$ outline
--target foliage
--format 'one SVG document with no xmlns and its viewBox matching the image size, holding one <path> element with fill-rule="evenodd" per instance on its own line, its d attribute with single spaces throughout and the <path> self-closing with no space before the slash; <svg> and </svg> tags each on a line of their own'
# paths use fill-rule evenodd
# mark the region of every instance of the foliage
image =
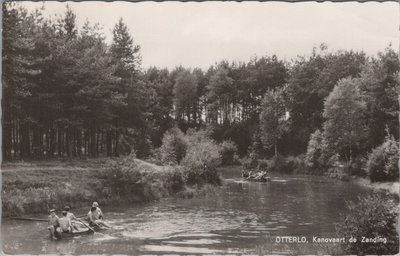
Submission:
<svg viewBox="0 0 400 256">
<path fill-rule="evenodd" d="M 309 56 L 299 56 L 291 65 L 287 91 L 289 96 L 288 107 L 291 117 L 291 125 L 289 133 L 290 137 L 290 148 L 294 151 L 293 153 L 305 152 L 310 135 L 316 130 L 321 128 L 324 121 L 323 115 L 324 107 L 324 101 L 333 89 L 335 85 L 340 79 L 348 77 L 357 77 L 366 62 L 368 58 L 363 52 L 345 51 L 330 52 L 325 44 L 321 44 L 318 50 L 316 47 Z"/>
<path fill-rule="evenodd" d="M 257 169 L 259 161 L 260 161 L 259 159 L 255 157 L 254 153 L 251 152 L 248 156 L 243 157 L 240 162 L 241 162 L 241 164 L 245 170 L 253 170 Z"/>
<path fill-rule="evenodd" d="M 400 84 L 398 79 L 399 75 L 400 65 L 398 55 L 389 45 L 383 52 L 379 52 L 377 57 L 372 59 L 362 70 L 358 79 L 358 83 L 360 84 L 360 89 L 363 93 L 367 106 L 366 117 L 366 121 L 369 128 L 367 140 L 364 151 L 368 151 L 382 143 L 385 137 L 385 128 L 388 127 L 391 134 L 398 134 L 398 124 L 397 115 L 399 107 L 397 97 L 399 93 Z"/>
<path fill-rule="evenodd" d="M 118 160 L 110 162 L 109 167 L 104 170 L 100 175 L 105 179 L 104 186 L 112 188 L 112 192 L 119 197 L 123 197 L 125 195 L 133 194 L 137 194 L 140 189 L 140 183 L 142 176 L 138 167 L 135 161 L 136 157 L 135 153 L 131 152 L 128 156 Z"/>
<path fill-rule="evenodd" d="M 388 133 L 383 144 L 375 148 L 370 154 L 368 158 L 367 166 L 367 170 L 369 177 L 372 182 L 379 181 L 394 181 L 398 180 L 399 176 L 399 146 L 397 141 L 391 136 Z"/>
<path fill-rule="evenodd" d="M 149 157 L 152 148 L 160 148 L 164 133 L 176 125 L 183 131 L 213 126 L 212 138 L 219 143 L 229 139 L 237 145 L 238 154 L 242 157 L 252 150 L 260 159 L 272 154 L 275 145 L 283 155 L 295 155 L 305 153 L 310 135 L 318 129 L 323 130 L 330 149 L 340 156 L 340 160 L 359 157 L 379 145 L 385 137 L 384 127 L 388 126 L 391 134 L 398 139 L 397 102 L 399 63 L 396 51 L 389 46 L 374 57 L 366 56 L 365 52 L 343 51 L 328 51 L 326 44 L 314 49 L 309 57 L 301 56 L 289 62 L 280 59 L 275 55 L 255 57 L 247 62 L 235 62 L 221 61 L 206 69 L 178 67 L 172 70 L 151 67 L 146 70 L 141 69 L 140 47 L 123 19 L 117 21 L 112 31 L 112 38 L 106 39 L 101 25 L 87 21 L 81 26 L 75 21 L 79 18 L 68 5 L 59 18 L 43 17 L 43 10 L 28 11 L 15 2 L 7 2 L 2 6 L 3 20 L 2 83 L 3 87 L 2 120 L 3 159 L 55 158 L 78 158 L 126 155 L 134 147 L 139 158 Z M 324 117 L 324 101 L 331 93 L 335 85 L 350 82 L 359 94 L 350 97 L 366 103 L 359 118 L 354 118 L 350 115 Z M 290 123 L 282 120 L 287 111 L 290 115 Z M 367 129 L 359 129 L 359 119 Z M 339 113 L 349 106 L 341 105 Z M 352 90 L 348 90 L 345 95 L 354 95 Z M 351 122 L 339 120 L 348 118 Z"/>
<path fill-rule="evenodd" d="M 216 143 L 204 135 L 201 131 L 200 134 L 195 133 L 191 135 L 192 139 L 187 139 L 190 141 L 186 155 L 183 160 L 181 164 L 184 170 L 185 182 L 189 184 L 202 184 L 206 183 L 217 184 L 221 181 L 219 175 L 217 168 L 221 163 L 221 159 L 220 148 Z"/>
<path fill-rule="evenodd" d="M 278 141 L 287 130 L 289 122 L 286 116 L 286 110 L 285 106 L 284 101 L 283 89 L 278 89 L 274 91 L 270 90 L 264 95 L 262 111 L 260 115 L 260 125 L 262 133 L 261 138 L 264 146 L 268 148 L 275 147 L 275 158 L 278 155 L 277 146 Z"/>
<path fill-rule="evenodd" d="M 182 119 L 187 118 L 187 122 L 190 123 L 192 118 L 196 119 L 197 90 L 198 84 L 196 76 L 192 74 L 187 70 L 181 70 L 177 76 L 173 91 L 174 93 L 174 97 L 175 101 L 174 102 L 176 113 L 176 115 L 179 120 Z"/>
<path fill-rule="evenodd" d="M 162 141 L 162 145 L 160 149 L 162 163 L 170 165 L 179 164 L 184 157 L 185 157 L 188 145 L 187 141 L 184 135 L 179 128 L 176 127 L 169 130 L 165 133 Z"/>
<path fill-rule="evenodd" d="M 116 75 L 124 79 L 128 79 L 132 78 L 135 74 L 140 66 L 141 62 L 141 58 L 139 53 L 140 49 L 140 45 L 134 45 L 133 39 L 130 34 L 128 28 L 121 17 L 118 22 L 113 29 L 112 33 L 113 35 L 113 40 L 110 49 L 111 53 L 117 64 Z"/>
<path fill-rule="evenodd" d="M 293 171 L 287 163 L 284 157 L 280 155 L 276 156 L 275 156 L 269 160 L 268 159 L 267 171 L 270 172 L 278 172 L 289 173 Z"/>
<path fill-rule="evenodd" d="M 220 148 L 221 160 L 222 165 L 230 165 L 234 164 L 234 159 L 235 155 L 237 152 L 237 147 L 235 143 L 230 140 L 227 140 L 220 144 Z"/>
<path fill-rule="evenodd" d="M 17 216 L 22 214 L 35 213 L 47 213 L 51 208 L 60 209 L 66 204 L 76 208 L 85 206 L 94 201 L 106 202 L 109 198 L 109 193 L 102 185 L 103 180 L 99 176 L 99 171 L 104 166 L 105 160 L 94 160 L 68 162 L 52 161 L 29 163 L 31 162 L 16 162 L 10 163 L 6 166 L 2 165 L 2 216 Z"/>
<path fill-rule="evenodd" d="M 356 243 L 347 243 L 341 244 L 346 254 L 352 254 L 363 255 L 367 254 L 384 255 L 390 255 L 398 253 L 399 241 L 399 237 L 396 230 L 398 217 L 398 199 L 394 199 L 392 195 L 381 193 L 375 193 L 359 198 L 358 202 L 350 202 L 347 207 L 349 212 L 341 217 L 342 221 L 337 226 L 337 231 L 338 237 L 345 237 L 347 241 L 351 237 L 358 239 Z M 362 237 L 382 239 L 387 239 L 386 243 L 382 242 L 372 243 L 362 243 Z"/>
<path fill-rule="evenodd" d="M 135 129 L 129 128 L 121 135 L 119 143 L 120 148 L 119 152 L 125 155 L 129 154 L 128 155 L 132 152 L 135 152 L 136 156 L 140 159 L 146 158 L 147 157 L 151 155 L 152 151 L 152 146 L 151 141 L 149 137 L 149 134 L 145 132 L 138 129 Z"/>
<path fill-rule="evenodd" d="M 307 149 L 307 152 L 305 158 L 305 162 L 308 168 L 310 168 L 313 172 L 317 171 L 317 172 L 321 173 L 327 168 L 334 165 L 336 160 L 335 154 L 328 144 L 325 138 L 324 133 L 317 129 L 311 136 Z"/>
<path fill-rule="evenodd" d="M 363 99 L 356 80 L 349 78 L 341 79 L 327 98 L 324 105 L 324 111 L 323 116 L 327 119 L 324 123 L 324 136 L 329 146 L 337 153 L 348 162 L 350 163 L 357 149 L 358 149 L 361 141 L 365 136 L 365 126 L 364 119 L 366 107 L 365 103 Z"/>
</svg>

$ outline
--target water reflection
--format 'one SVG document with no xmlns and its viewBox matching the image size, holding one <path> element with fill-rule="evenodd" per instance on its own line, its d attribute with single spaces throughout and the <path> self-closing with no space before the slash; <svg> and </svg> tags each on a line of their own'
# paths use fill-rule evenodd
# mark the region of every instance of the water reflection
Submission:
<svg viewBox="0 0 400 256">
<path fill-rule="evenodd" d="M 8 253 L 87 254 L 139 254 L 191 253 L 195 254 L 214 253 L 255 253 L 257 247 L 267 245 L 272 252 L 287 252 L 287 248 L 274 244 L 274 236 L 282 235 L 328 236 L 334 234 L 334 223 L 339 220 L 339 213 L 345 209 L 345 200 L 355 199 L 364 189 L 350 183 L 336 182 L 319 177 L 305 176 L 275 176 L 270 183 L 249 183 L 233 177 L 226 180 L 219 194 L 211 197 L 195 198 L 188 200 L 172 199 L 150 204 L 136 206 L 129 208 L 104 208 L 107 217 L 114 229 L 101 234 L 90 235 L 53 242 L 47 238 L 46 223 L 7 221 L 3 222 L 2 229 L 3 250 Z"/>
</svg>

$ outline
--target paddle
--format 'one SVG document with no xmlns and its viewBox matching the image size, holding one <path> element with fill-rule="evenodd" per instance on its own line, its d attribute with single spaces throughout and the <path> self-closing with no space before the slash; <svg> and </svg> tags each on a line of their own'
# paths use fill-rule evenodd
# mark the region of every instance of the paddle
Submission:
<svg viewBox="0 0 400 256">
<path fill-rule="evenodd" d="M 49 220 L 47 219 L 34 218 L 20 217 L 11 217 L 11 219 L 17 220 L 30 221 L 35 221 L 46 222 Z M 83 216 L 78 216 L 78 218 L 82 218 L 87 216 L 85 215 L 81 215 Z"/>
<path fill-rule="evenodd" d="M 84 223 L 81 221 L 78 222 L 80 223 L 86 227 L 94 233 L 97 233 L 95 230 L 88 225 Z"/>
<path fill-rule="evenodd" d="M 49 220 L 45 219 L 32 218 L 16 217 L 12 217 L 11 219 L 17 220 L 32 221 L 37 221 L 46 222 Z"/>
</svg>

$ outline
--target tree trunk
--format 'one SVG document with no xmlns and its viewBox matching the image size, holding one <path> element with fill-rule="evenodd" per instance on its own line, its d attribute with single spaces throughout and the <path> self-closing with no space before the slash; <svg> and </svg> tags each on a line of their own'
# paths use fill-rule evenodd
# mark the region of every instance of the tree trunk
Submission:
<svg viewBox="0 0 400 256">
<path fill-rule="evenodd" d="M 117 128 L 115 131 L 115 156 L 118 157 L 119 155 L 119 149 L 118 151 L 119 145 L 119 132 Z"/>
<path fill-rule="evenodd" d="M 73 157 L 76 157 L 77 155 L 77 133 L 76 129 L 74 129 L 70 132 L 73 134 L 72 141 L 72 153 Z"/>
<path fill-rule="evenodd" d="M 77 132 L 77 154 L 80 159 L 82 156 L 82 131 L 78 129 Z"/>
<path fill-rule="evenodd" d="M 275 154 L 275 159 L 278 155 L 277 145 L 276 141 L 274 146 Z"/>
<path fill-rule="evenodd" d="M 99 155 L 100 141 L 100 137 L 99 130 L 97 130 L 96 133 L 96 157 L 100 156 Z"/>
<path fill-rule="evenodd" d="M 88 157 L 88 140 L 89 140 L 88 136 L 88 132 L 86 129 L 84 132 L 84 143 L 85 157 Z"/>
<path fill-rule="evenodd" d="M 12 146 L 14 153 L 14 158 L 18 157 L 17 156 L 18 150 L 18 133 L 17 135 L 18 129 L 18 125 L 17 120 L 14 119 L 13 122 L 13 146 Z"/>
<path fill-rule="evenodd" d="M 112 156 L 112 131 L 107 131 L 106 134 L 106 148 L 107 156 L 110 157 Z"/>
<path fill-rule="evenodd" d="M 70 160 L 72 159 L 72 130 L 71 132 L 72 128 L 70 127 L 69 126 L 66 130 L 66 143 L 67 155 Z"/>
<path fill-rule="evenodd" d="M 102 129 L 101 134 L 101 144 L 100 142 L 101 146 L 100 149 L 100 153 L 103 154 L 104 144 L 104 132 Z"/>
<path fill-rule="evenodd" d="M 3 143 L 2 147 L 3 153 L 3 159 L 8 160 L 12 159 L 11 158 L 12 139 L 12 125 L 10 120 L 4 121 L 5 117 L 3 120 Z"/>
<path fill-rule="evenodd" d="M 92 157 L 96 157 L 95 153 L 96 151 L 96 146 L 95 144 L 96 140 L 96 136 L 95 129 L 93 126 L 90 131 L 90 156 Z"/>
<path fill-rule="evenodd" d="M 50 128 L 49 143 L 49 148 L 48 157 L 52 157 L 54 156 L 55 148 L 56 144 L 55 146 L 55 135 L 56 137 L 55 133 L 54 128 Z"/>
<path fill-rule="evenodd" d="M 39 159 L 40 158 L 39 154 L 40 149 L 39 140 L 39 130 L 37 126 L 33 128 L 32 141 L 33 156 L 35 159 Z"/>
<path fill-rule="evenodd" d="M 62 128 L 58 127 L 57 132 L 57 153 L 58 157 L 61 157 L 62 153 L 62 141 L 61 143 L 62 139 L 61 129 Z"/>
<path fill-rule="evenodd" d="M 27 123 L 25 122 L 21 125 L 20 130 L 21 128 L 21 138 L 20 142 L 21 146 L 21 158 L 24 159 L 28 158 L 30 155 L 30 143 L 29 128 Z"/>
</svg>

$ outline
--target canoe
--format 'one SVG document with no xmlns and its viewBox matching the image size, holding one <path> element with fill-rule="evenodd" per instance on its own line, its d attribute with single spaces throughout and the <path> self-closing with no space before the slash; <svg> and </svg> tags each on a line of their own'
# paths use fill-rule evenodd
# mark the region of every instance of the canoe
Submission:
<svg viewBox="0 0 400 256">
<path fill-rule="evenodd" d="M 243 170 L 242 173 L 242 178 L 244 178 L 246 180 L 254 182 L 267 182 L 271 180 L 271 178 L 267 175 L 266 171 L 264 174 L 260 175 L 260 171 L 256 172 L 252 172 L 252 173 L 249 171 L 247 172 Z"/>
<path fill-rule="evenodd" d="M 77 231 L 75 231 L 71 233 L 67 233 L 61 232 L 63 233 L 57 233 L 56 237 L 59 238 L 69 238 L 77 236 L 92 234 L 93 234 L 93 231 L 87 228 L 83 229 L 81 229 Z M 96 232 L 98 232 L 103 230 L 107 230 L 107 228 L 97 227 L 90 227 Z"/>
<path fill-rule="evenodd" d="M 85 229 L 87 230 L 83 230 L 75 231 L 71 233 L 67 233 L 61 232 L 63 233 L 57 233 L 57 235 L 56 237 L 63 239 L 61 238 L 68 238 L 77 236 L 90 234 L 94 232 L 89 229 Z"/>
</svg>

